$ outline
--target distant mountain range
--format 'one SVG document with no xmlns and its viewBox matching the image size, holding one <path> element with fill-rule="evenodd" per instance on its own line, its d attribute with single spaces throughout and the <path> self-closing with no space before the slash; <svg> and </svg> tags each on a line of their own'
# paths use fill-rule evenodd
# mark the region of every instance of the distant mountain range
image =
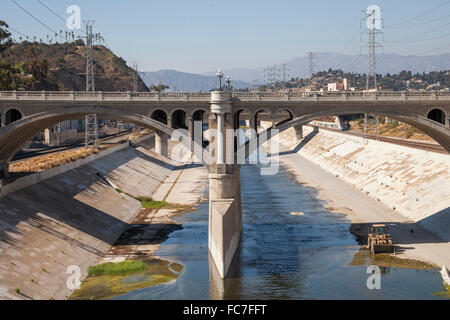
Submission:
<svg viewBox="0 0 450 320">
<path fill-rule="evenodd" d="M 435 71 L 450 70 L 450 54 L 445 54 L 433 56 L 406 56 L 394 54 L 377 54 L 377 72 L 381 74 L 395 74 L 405 70 L 419 73 Z M 172 70 L 162 70 L 155 72 L 146 72 L 142 73 L 142 77 L 146 85 L 157 84 L 161 81 L 173 90 L 182 91 L 208 91 L 217 86 L 216 70 L 201 74 L 193 74 L 180 72 Z M 336 53 L 314 53 L 314 71 L 322 71 L 331 69 L 341 69 L 346 72 L 353 72 L 362 74 L 367 72 L 367 56 L 361 55 L 354 56 Z M 230 75 L 233 80 L 233 86 L 236 88 L 242 88 L 255 86 L 257 80 L 261 84 L 267 82 L 265 78 L 265 71 L 268 66 L 255 69 L 247 68 L 235 68 L 222 71 L 226 75 Z M 288 76 L 304 78 L 308 77 L 308 57 L 298 57 L 285 62 Z M 281 65 L 278 65 L 280 69 L 280 78 L 282 74 Z"/>
<path fill-rule="evenodd" d="M 209 91 L 218 87 L 218 80 L 215 74 L 210 76 L 195 74 L 181 72 L 173 70 L 161 70 L 156 72 L 141 72 L 140 74 L 143 81 L 149 86 L 153 84 L 157 85 L 161 82 L 168 86 L 170 91 L 192 91 L 196 92 L 201 91 Z M 250 86 L 250 84 L 243 81 L 232 81 L 232 86 L 235 88 L 246 88 Z M 225 79 L 223 79 L 223 83 L 225 86 Z"/>
</svg>

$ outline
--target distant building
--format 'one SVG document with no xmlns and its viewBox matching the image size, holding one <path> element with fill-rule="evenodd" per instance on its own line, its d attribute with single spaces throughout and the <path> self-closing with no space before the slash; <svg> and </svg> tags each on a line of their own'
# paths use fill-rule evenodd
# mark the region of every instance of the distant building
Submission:
<svg viewBox="0 0 450 320">
<path fill-rule="evenodd" d="M 349 83 L 347 79 L 345 78 L 343 79 L 337 79 L 339 80 L 335 83 L 332 83 L 328 84 L 328 91 L 334 92 L 339 91 L 345 91 L 349 90 Z"/>
</svg>

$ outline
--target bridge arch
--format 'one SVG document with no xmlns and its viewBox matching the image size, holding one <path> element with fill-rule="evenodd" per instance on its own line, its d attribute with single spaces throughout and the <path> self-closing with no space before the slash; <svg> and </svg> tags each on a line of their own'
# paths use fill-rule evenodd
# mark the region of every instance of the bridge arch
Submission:
<svg viewBox="0 0 450 320">
<path fill-rule="evenodd" d="M 168 119 L 167 112 L 161 109 L 156 109 L 151 115 L 151 119 L 155 120 L 162 123 L 166 125 L 168 124 Z"/>
<path fill-rule="evenodd" d="M 14 108 L 7 110 L 5 113 L 5 125 L 8 125 L 21 119 L 22 119 L 22 112 L 16 108 Z"/>
<path fill-rule="evenodd" d="M 410 116 L 387 113 L 370 113 L 379 116 L 385 116 L 408 124 L 418 129 L 435 140 L 438 143 L 442 146 L 450 153 L 450 130 L 440 123 L 422 116 Z M 274 128 L 270 128 L 259 133 L 257 138 L 266 135 L 267 141 L 279 134 L 293 127 L 305 125 L 310 122 L 318 118 L 332 116 L 342 116 L 355 113 L 355 110 L 342 111 L 323 111 L 302 116 L 287 122 L 277 124 Z M 248 142 L 245 144 L 238 147 L 239 152 L 245 152 L 246 159 L 255 150 L 250 148 L 250 143 Z M 259 144 L 252 144 L 254 148 Z M 275 129 L 279 131 L 274 131 Z"/>
<path fill-rule="evenodd" d="M 196 118 L 196 114 L 197 115 L 201 112 L 203 115 L 209 113 L 210 110 L 203 108 L 198 108 L 194 109 L 190 114 L 190 116 L 192 119 Z"/>
<path fill-rule="evenodd" d="M 174 130 L 161 122 L 146 116 L 130 112 L 129 110 L 123 110 L 104 107 L 78 107 L 76 108 L 67 108 L 47 111 L 23 118 L 12 123 L 0 129 L 0 163 L 5 175 L 5 170 L 12 159 L 24 146 L 32 138 L 47 128 L 51 127 L 62 121 L 69 120 L 80 119 L 89 114 L 96 114 L 103 119 L 119 120 L 136 124 L 137 125 L 166 133 L 167 135 L 172 136 Z"/>
<path fill-rule="evenodd" d="M 251 115 L 251 112 L 248 110 L 244 108 L 240 108 L 240 109 L 235 110 L 233 114 L 232 112 L 233 118 L 233 129 L 235 130 L 240 128 L 240 116 L 243 112 L 244 113 Z"/>
<path fill-rule="evenodd" d="M 428 112 L 427 118 L 431 120 L 435 121 L 443 125 L 445 125 L 446 116 L 444 111 L 440 109 L 436 108 Z"/>
<path fill-rule="evenodd" d="M 172 129 L 187 129 L 188 127 L 187 122 L 187 118 L 188 112 L 184 109 L 176 109 L 171 113 L 170 118 L 171 123 L 170 124 Z"/>
</svg>

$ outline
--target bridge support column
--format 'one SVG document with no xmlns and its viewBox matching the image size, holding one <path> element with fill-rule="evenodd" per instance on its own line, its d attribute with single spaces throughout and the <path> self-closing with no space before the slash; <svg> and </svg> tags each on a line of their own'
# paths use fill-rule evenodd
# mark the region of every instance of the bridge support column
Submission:
<svg viewBox="0 0 450 320">
<path fill-rule="evenodd" d="M 0 185 L 3 185 L 3 181 L 1 181 L 1 180 L 9 177 L 9 163 L 0 163 L 0 181 Z"/>
<path fill-rule="evenodd" d="M 294 126 L 296 137 L 297 141 L 303 139 L 303 126 L 301 125 L 297 126 Z"/>
<path fill-rule="evenodd" d="M 155 132 L 155 152 L 166 157 L 168 157 L 168 136 L 167 134 L 159 130 Z"/>
<path fill-rule="evenodd" d="M 240 170 L 239 165 L 235 164 L 225 163 L 228 159 L 235 157 L 228 157 L 226 152 L 234 152 L 234 147 L 230 147 L 230 143 L 227 143 L 227 138 L 231 138 L 234 140 L 234 136 L 228 137 L 225 133 L 226 128 L 233 129 L 233 120 L 231 116 L 232 106 L 232 100 L 229 92 L 217 91 L 219 92 L 212 92 L 211 101 L 211 111 L 210 128 L 218 130 L 215 136 L 215 158 L 216 162 L 210 166 L 209 185 L 209 234 L 208 241 L 210 254 L 220 277 L 225 279 L 239 245 L 242 228 L 242 212 L 241 199 Z"/>
<path fill-rule="evenodd" d="M 450 113 L 446 118 L 446 127 L 449 128 L 450 128 Z"/>
</svg>

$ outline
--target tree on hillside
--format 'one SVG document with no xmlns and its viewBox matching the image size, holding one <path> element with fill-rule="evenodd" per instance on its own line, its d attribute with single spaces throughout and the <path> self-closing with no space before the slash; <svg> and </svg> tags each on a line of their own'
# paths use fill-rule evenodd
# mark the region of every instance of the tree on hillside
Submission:
<svg viewBox="0 0 450 320">
<path fill-rule="evenodd" d="M 9 27 L 4 20 L 0 20 L 0 53 L 1 53 L 7 49 L 7 48 L 13 44 L 13 41 L 11 37 L 11 33 L 7 30 Z"/>
<path fill-rule="evenodd" d="M 158 84 L 160 85 L 154 86 L 156 85 L 151 85 L 150 88 L 151 91 L 162 92 L 170 88 L 168 87 L 170 86 L 165 85 L 162 83 Z"/>
</svg>

